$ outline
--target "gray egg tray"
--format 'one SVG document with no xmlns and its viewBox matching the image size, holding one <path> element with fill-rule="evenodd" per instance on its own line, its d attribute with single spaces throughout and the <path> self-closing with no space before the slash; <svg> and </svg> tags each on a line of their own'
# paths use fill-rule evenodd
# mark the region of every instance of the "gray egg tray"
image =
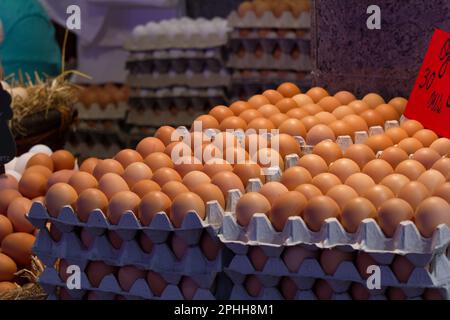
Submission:
<svg viewBox="0 0 450 320">
<path fill-rule="evenodd" d="M 298 18 L 294 17 L 291 12 L 286 12 L 282 14 L 279 18 L 275 17 L 272 12 L 268 12 L 264 13 L 261 17 L 257 17 L 253 11 L 249 11 L 243 18 L 239 16 L 235 10 L 228 17 L 228 22 L 231 28 L 267 28 L 290 29 L 309 29 L 311 26 L 311 12 L 302 12 Z"/>
<path fill-rule="evenodd" d="M 161 60 L 172 60 L 174 61 L 186 59 L 214 59 L 223 62 L 224 51 L 223 47 L 213 47 L 215 48 L 197 49 L 168 49 L 144 51 L 133 51 L 129 53 L 128 62 L 148 61 Z"/>
<path fill-rule="evenodd" d="M 242 46 L 247 52 L 255 52 L 258 47 L 261 47 L 264 52 L 271 55 L 278 46 L 284 54 L 290 54 L 295 48 L 302 54 L 310 55 L 311 52 L 310 41 L 305 39 L 295 38 L 235 38 L 230 41 L 231 50 L 233 54 L 237 54 Z"/>
<path fill-rule="evenodd" d="M 212 58 L 204 59 L 195 58 L 191 59 L 184 58 L 175 60 L 163 59 L 139 61 L 127 61 L 126 67 L 130 74 L 149 74 L 153 73 L 162 76 L 168 74 L 175 74 L 181 76 L 185 73 L 190 73 L 199 74 L 208 70 L 211 73 L 219 73 L 224 67 L 226 62 Z"/>
<path fill-rule="evenodd" d="M 82 271 L 81 276 L 81 289 L 68 290 L 70 295 L 75 299 L 81 300 L 88 291 L 94 291 L 107 300 L 116 295 L 121 295 L 131 300 L 183 300 L 184 298 L 180 290 L 177 286 L 183 275 L 166 273 L 160 275 L 169 283 L 160 297 L 154 295 L 147 283 L 146 279 L 138 279 L 127 293 L 120 286 L 116 277 L 111 274 L 104 277 L 98 287 L 93 287 L 90 283 L 86 274 Z M 189 275 L 199 286 L 193 300 L 211 300 L 225 298 L 229 295 L 229 286 L 217 286 L 214 282 L 226 284 L 226 280 L 216 281 L 221 277 L 215 273 L 204 275 Z M 39 283 L 49 295 L 49 299 L 58 299 L 56 292 L 56 288 L 66 287 L 65 282 L 60 278 L 57 270 L 51 267 L 47 267 L 39 278 Z"/>
<path fill-rule="evenodd" d="M 290 54 L 282 53 L 280 58 L 277 59 L 271 54 L 264 53 L 259 59 L 254 53 L 246 53 L 241 57 L 235 54 L 230 57 L 226 65 L 230 68 L 239 69 L 254 69 L 259 70 L 263 69 L 280 70 L 307 71 L 312 71 L 312 60 L 308 51 L 305 51 L 300 53 L 299 57 L 295 59 Z"/>
<path fill-rule="evenodd" d="M 117 103 L 112 103 L 108 105 L 104 108 L 100 107 L 96 102 L 88 107 L 79 102 L 75 104 L 75 108 L 78 112 L 78 119 L 83 120 L 120 120 L 125 119 L 128 108 L 128 104 L 124 102 Z"/>
</svg>

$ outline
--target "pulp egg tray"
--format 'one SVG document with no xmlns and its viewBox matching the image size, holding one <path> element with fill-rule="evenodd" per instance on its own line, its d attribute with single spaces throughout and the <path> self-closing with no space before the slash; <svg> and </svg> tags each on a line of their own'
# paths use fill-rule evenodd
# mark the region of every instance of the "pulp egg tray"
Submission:
<svg viewBox="0 0 450 320">
<path fill-rule="evenodd" d="M 201 88 L 197 89 L 191 88 L 184 86 L 177 86 L 165 88 L 155 89 L 138 86 L 136 87 L 132 87 L 131 97 L 138 98 L 151 98 L 162 99 L 166 98 L 189 97 L 208 97 L 225 96 L 225 92 L 223 88 L 218 87 L 218 88 L 213 87 L 209 88 Z"/>
<path fill-rule="evenodd" d="M 146 61 L 147 62 L 155 60 L 173 60 L 173 62 L 178 60 L 191 59 L 214 59 L 222 62 L 224 58 L 224 47 L 214 47 L 216 48 L 196 49 L 169 49 L 146 51 L 130 52 L 127 61 L 130 62 Z"/>
<path fill-rule="evenodd" d="M 271 56 L 275 50 L 279 48 L 283 54 L 290 55 L 293 50 L 296 50 L 302 54 L 310 56 L 311 52 L 311 46 L 309 40 L 295 38 L 291 39 L 269 38 L 241 38 L 237 39 L 232 39 L 230 42 L 230 49 L 233 55 L 235 55 L 239 53 L 242 48 L 247 52 L 253 53 L 259 49 L 257 48 L 261 48 L 263 52 Z"/>
<path fill-rule="evenodd" d="M 80 120 L 74 124 L 78 132 L 79 131 L 87 131 L 96 133 L 101 134 L 113 135 L 121 131 L 121 125 L 118 120 Z"/>
<path fill-rule="evenodd" d="M 217 32 L 219 33 L 197 34 L 187 34 L 169 35 L 168 33 L 154 36 L 129 37 L 125 42 L 124 48 L 129 51 L 147 51 L 154 50 L 177 49 L 203 49 L 223 46 L 227 44 L 228 38 L 228 32 Z"/>
<path fill-rule="evenodd" d="M 144 61 L 140 61 L 128 62 L 126 67 L 131 75 L 143 74 L 150 74 L 152 73 L 160 77 L 165 76 L 174 76 L 176 75 L 181 76 L 185 73 L 190 73 L 199 74 L 205 72 L 207 72 L 215 74 L 219 72 L 225 67 L 225 63 L 218 60 L 212 59 L 183 59 L 179 60 L 166 60 Z"/>
<path fill-rule="evenodd" d="M 78 112 L 78 119 L 83 120 L 121 120 L 126 117 L 126 113 L 128 109 L 128 104 L 124 102 L 116 103 L 112 103 L 102 108 L 98 103 L 93 104 L 89 106 L 85 106 L 85 105 L 79 102 L 75 104 L 75 108 Z"/>
<path fill-rule="evenodd" d="M 231 41 L 238 40 L 250 40 L 263 41 L 267 40 L 280 42 L 283 41 L 288 41 L 295 42 L 299 40 L 305 40 L 310 41 L 311 35 L 309 30 L 294 30 L 290 29 L 284 30 L 268 29 L 262 30 L 258 28 L 251 29 L 237 29 L 233 30 L 230 37 Z"/>
<path fill-rule="evenodd" d="M 81 300 L 88 291 L 95 291 L 101 298 L 106 300 L 110 299 L 116 295 L 120 295 L 132 300 L 183 300 L 184 298 L 178 286 L 183 275 L 166 273 L 160 275 L 169 283 L 160 296 L 155 296 L 147 283 L 146 279 L 138 279 L 128 291 L 124 291 L 120 286 L 117 278 L 111 274 L 104 277 L 97 288 L 91 285 L 84 270 L 81 274 L 81 289 L 67 290 L 74 299 Z M 228 285 L 221 275 L 214 273 L 203 275 L 189 275 L 199 286 L 194 296 L 194 300 L 210 300 L 226 298 L 229 294 Z M 39 283 L 49 295 L 49 299 L 57 299 L 57 288 L 65 288 L 66 284 L 60 277 L 57 270 L 51 267 L 47 267 L 40 276 Z"/>
<path fill-rule="evenodd" d="M 289 54 L 282 53 L 280 57 L 276 58 L 271 54 L 264 53 L 261 57 L 257 57 L 254 53 L 249 53 L 247 52 L 241 57 L 234 55 L 231 56 L 227 64 L 228 68 L 243 69 L 261 69 L 282 70 L 305 71 L 312 71 L 312 61 L 309 52 L 302 52 L 296 59 Z"/>
<path fill-rule="evenodd" d="M 127 82 L 130 86 L 134 87 L 157 88 L 173 86 L 183 86 L 196 88 L 197 87 L 201 88 L 214 87 L 228 87 L 230 84 L 230 76 L 226 70 L 218 68 L 220 70 L 212 71 L 207 70 L 197 73 L 191 70 L 187 70 L 183 73 L 170 72 L 166 73 L 139 73 L 141 74 L 133 73 L 127 76 Z"/>
<path fill-rule="evenodd" d="M 182 108 L 178 108 L 175 114 L 172 112 L 164 112 L 159 108 L 140 108 L 132 107 L 129 111 L 126 122 L 128 125 L 137 126 L 150 126 L 156 128 L 158 128 L 162 122 L 167 125 L 171 125 L 175 127 L 189 125 L 194 121 L 194 119 L 205 113 L 202 108 L 196 108 L 188 109 L 184 107 Z M 139 131 L 135 133 L 146 134 L 146 132 L 141 132 Z M 153 135 L 154 131 L 150 133 Z"/>
<path fill-rule="evenodd" d="M 269 11 L 264 13 L 261 17 L 257 17 L 253 11 L 249 11 L 244 17 L 240 17 L 235 10 L 228 16 L 228 23 L 233 29 L 238 28 L 264 28 L 297 29 L 309 29 L 311 26 L 311 12 L 302 12 L 299 17 L 294 17 L 291 12 L 285 12 L 279 17 L 275 17 L 273 13 Z"/>
<path fill-rule="evenodd" d="M 248 257 L 244 254 L 235 256 L 225 271 L 236 285 L 242 283 L 248 275 L 256 275 L 264 286 L 269 287 L 277 285 L 282 277 L 290 277 L 296 282 L 300 289 L 305 290 L 312 288 L 315 279 L 322 279 L 327 281 L 335 292 L 346 292 L 353 282 L 366 284 L 366 280 L 362 278 L 353 262 L 349 261 L 343 261 L 337 268 L 333 275 L 326 274 L 319 263 L 318 259 L 312 258 L 308 258 L 303 261 L 296 272 L 290 272 L 284 262 L 280 257 L 282 251 L 275 252 L 274 247 L 267 251 L 267 247 L 263 247 L 266 253 L 270 252 L 271 254 L 262 271 L 256 271 Z M 398 280 L 389 265 L 391 261 L 386 263 L 386 259 L 380 259 L 379 255 L 374 255 L 373 258 L 377 262 L 380 269 L 380 284 L 383 288 L 389 286 L 402 288 L 407 291 L 414 287 L 417 292 L 417 288 L 440 288 L 445 286 L 450 283 L 450 263 L 448 259 L 443 253 L 435 256 L 424 265 L 419 265 L 415 264 L 415 268 L 405 283 Z M 406 255 L 410 261 L 414 259 L 414 255 Z"/>
<path fill-rule="evenodd" d="M 282 294 L 278 289 L 274 287 L 262 288 L 258 296 L 254 297 L 249 294 L 243 285 L 235 284 L 231 292 L 230 296 L 230 300 L 285 300 Z M 317 299 L 312 290 L 299 290 L 296 295 L 295 300 L 315 300 Z M 334 293 L 331 300 L 351 300 L 351 297 L 345 292 L 343 293 Z"/>
</svg>

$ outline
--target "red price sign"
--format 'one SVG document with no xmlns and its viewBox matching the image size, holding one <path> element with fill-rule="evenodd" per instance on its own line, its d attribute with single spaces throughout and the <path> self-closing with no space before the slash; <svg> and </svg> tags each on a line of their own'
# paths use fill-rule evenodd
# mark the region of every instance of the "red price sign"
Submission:
<svg viewBox="0 0 450 320">
<path fill-rule="evenodd" d="M 411 119 L 414 119 L 420 122 L 427 128 L 431 129 L 440 135 L 450 138 L 450 41 L 450 33 L 437 29 L 433 36 L 420 71 L 416 81 L 405 112 L 405 116 Z"/>
</svg>

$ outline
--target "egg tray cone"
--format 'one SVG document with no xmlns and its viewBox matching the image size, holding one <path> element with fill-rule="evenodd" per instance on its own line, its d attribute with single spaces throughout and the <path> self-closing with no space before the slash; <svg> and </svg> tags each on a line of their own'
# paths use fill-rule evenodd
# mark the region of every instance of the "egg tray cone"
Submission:
<svg viewBox="0 0 450 320">
<path fill-rule="evenodd" d="M 235 10 L 229 15 L 228 20 L 229 24 L 233 29 L 238 28 L 264 28 L 297 29 L 309 29 L 311 26 L 311 12 L 302 12 L 298 18 L 294 17 L 291 12 L 285 12 L 279 17 L 275 17 L 272 12 L 268 12 L 264 13 L 261 17 L 257 17 L 253 11 L 249 11 L 243 18 L 239 16 Z"/>
<path fill-rule="evenodd" d="M 79 102 L 75 104 L 75 108 L 78 112 L 78 120 L 121 120 L 125 119 L 128 108 L 128 104 L 125 102 L 111 103 L 104 107 L 100 107 L 99 103 L 95 103 L 89 106 L 86 106 Z"/>
<path fill-rule="evenodd" d="M 183 275 L 166 273 L 160 275 L 169 283 L 160 296 L 156 296 L 151 290 L 145 279 L 137 279 L 128 292 L 124 291 L 120 286 L 117 278 L 111 274 L 104 277 L 97 288 L 91 285 L 85 272 L 83 270 L 81 277 L 80 289 L 68 290 L 74 299 L 81 300 L 86 293 L 90 291 L 94 291 L 106 299 L 110 299 L 115 295 L 121 295 L 132 300 L 136 299 L 153 300 L 185 300 L 178 286 Z M 213 273 L 206 275 L 188 275 L 195 281 L 199 287 L 194 296 L 194 300 L 205 300 L 224 299 L 228 297 L 231 287 L 223 275 Z M 39 283 L 49 295 L 50 299 L 57 299 L 56 288 L 64 288 L 68 286 L 60 277 L 57 270 L 51 267 L 47 267 L 39 279 Z"/>
<path fill-rule="evenodd" d="M 195 245 L 188 247 L 184 256 L 179 261 L 173 252 L 170 248 L 167 243 L 154 244 L 151 252 L 147 253 L 142 250 L 137 240 L 133 239 L 124 241 L 119 249 L 114 248 L 111 244 L 106 235 L 99 235 L 95 237 L 90 247 L 84 246 L 79 237 L 75 232 L 64 233 L 58 242 L 54 242 L 47 230 L 43 229 L 39 232 L 34 246 L 33 251 L 43 262 L 47 266 L 54 265 L 58 259 L 64 259 L 70 261 L 83 268 L 91 261 L 102 261 L 110 265 L 119 267 L 132 265 L 144 270 L 151 270 L 163 273 L 165 272 L 191 274 L 204 274 L 221 272 L 224 266 L 228 265 L 232 257 L 230 251 L 226 248 L 220 249 L 216 258 L 212 261 L 206 258 L 199 246 Z"/>
<path fill-rule="evenodd" d="M 247 255 L 236 255 L 233 259 L 228 267 L 225 267 L 225 271 L 235 284 L 242 284 L 248 275 L 257 275 L 263 285 L 268 287 L 277 285 L 282 277 L 290 277 L 296 282 L 300 289 L 305 290 L 310 289 L 316 279 L 322 279 L 328 282 L 335 292 L 342 292 L 347 291 L 352 283 L 358 283 L 366 285 L 367 280 L 363 279 L 352 261 L 343 261 L 337 268 L 334 274 L 330 275 L 325 273 L 317 259 L 311 258 L 305 259 L 301 264 L 296 272 L 290 272 L 280 256 L 270 256 L 262 271 L 255 270 Z M 379 264 L 380 272 L 380 286 L 385 287 L 395 287 L 407 289 L 413 288 L 416 290 L 420 288 L 445 288 L 450 282 L 450 262 L 446 256 L 442 254 L 433 258 L 430 264 L 430 269 L 424 266 L 418 267 L 414 269 L 406 282 L 402 282 L 397 279 L 389 264 Z"/>
<path fill-rule="evenodd" d="M 220 68 L 217 70 L 211 71 L 207 69 L 196 72 L 193 70 L 186 70 L 186 72 L 181 74 L 172 72 L 164 73 L 135 73 L 129 74 L 126 81 L 131 87 L 156 88 L 175 86 L 185 86 L 193 88 L 223 87 L 228 88 L 231 82 L 231 78 L 226 69 Z"/>
<path fill-rule="evenodd" d="M 312 61 L 310 56 L 308 52 L 302 52 L 298 58 L 292 58 L 290 54 L 283 53 L 279 59 L 277 59 L 271 54 L 264 53 L 261 57 L 257 57 L 254 53 L 246 53 L 243 57 L 239 57 L 236 55 L 232 55 L 229 60 L 227 64 L 228 68 L 241 69 L 254 69 L 261 70 L 265 69 L 278 70 L 309 71 L 312 69 Z"/>
</svg>

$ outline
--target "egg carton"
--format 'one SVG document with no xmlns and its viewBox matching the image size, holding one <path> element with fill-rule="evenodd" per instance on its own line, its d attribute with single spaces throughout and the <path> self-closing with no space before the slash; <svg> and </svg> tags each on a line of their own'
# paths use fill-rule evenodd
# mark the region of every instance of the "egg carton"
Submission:
<svg viewBox="0 0 450 320">
<path fill-rule="evenodd" d="M 149 253 L 144 252 L 141 248 L 138 240 L 134 239 L 124 241 L 119 249 L 115 248 L 108 239 L 107 234 L 95 235 L 89 247 L 84 245 L 77 232 L 73 232 L 63 233 L 61 238 L 58 242 L 53 240 L 46 229 L 41 229 L 36 241 L 33 251 L 41 260 L 46 265 L 54 265 L 57 260 L 61 258 L 76 262 L 77 265 L 84 268 L 89 261 L 103 261 L 109 265 L 120 266 L 133 265 L 145 270 L 153 270 L 159 272 L 165 272 L 191 274 L 196 274 L 216 272 L 222 272 L 223 266 L 228 264 L 230 260 L 230 252 L 225 248 L 220 250 L 215 260 L 211 261 L 207 259 L 198 245 L 194 245 L 187 248 L 186 253 L 179 261 L 167 243 L 154 244 L 152 251 Z M 212 239 L 218 239 L 214 233 Z"/>
<path fill-rule="evenodd" d="M 175 113 L 178 109 L 194 108 L 198 108 L 209 109 L 217 105 L 225 105 L 229 102 L 228 98 L 225 93 L 221 94 L 219 93 L 215 96 L 197 96 L 191 95 L 171 97 L 167 97 L 159 98 L 155 97 L 145 98 L 141 98 L 137 97 L 132 99 L 130 102 L 131 108 L 152 108 L 167 109 L 172 108 Z"/>
<path fill-rule="evenodd" d="M 73 106 L 78 112 L 78 119 L 83 120 L 121 120 L 125 118 L 128 107 L 128 103 L 123 102 L 117 103 L 112 103 L 102 108 L 97 102 L 89 106 L 85 106 L 84 104 L 78 102 Z"/>
<path fill-rule="evenodd" d="M 178 49 L 203 49 L 223 46 L 227 44 L 229 35 L 228 32 L 225 33 L 192 34 L 192 35 L 185 34 L 171 35 L 166 34 L 164 35 L 158 35 L 151 37 L 147 36 L 137 37 L 130 37 L 125 41 L 124 48 L 128 51 L 144 51 L 155 50 Z"/>
<path fill-rule="evenodd" d="M 137 61 L 127 62 L 126 67 L 131 75 L 141 74 L 150 74 L 152 73 L 157 76 L 180 76 L 186 73 L 190 74 L 211 73 L 215 74 L 221 71 L 225 65 L 224 62 L 214 59 L 188 59 L 166 60 L 159 60 Z"/>
<path fill-rule="evenodd" d="M 117 120 L 81 120 L 81 119 L 74 124 L 75 130 L 79 131 L 92 132 L 96 133 L 101 134 L 113 135 L 122 130 L 120 122 Z"/>
<path fill-rule="evenodd" d="M 138 279 L 128 291 L 124 291 L 120 286 L 116 277 L 111 274 L 104 277 L 98 287 L 93 287 L 90 283 L 86 274 L 82 271 L 81 276 L 81 289 L 68 290 L 74 299 L 81 300 L 87 291 L 94 291 L 107 300 L 116 295 L 120 295 L 132 300 L 185 300 L 178 286 L 178 283 L 184 275 L 174 275 L 166 274 L 161 276 L 169 283 L 160 296 L 156 296 L 151 290 L 145 279 Z M 188 275 L 195 281 L 199 287 L 194 296 L 193 300 L 213 300 L 217 298 L 221 299 L 229 295 L 227 287 L 215 285 L 216 278 L 221 278 L 216 274 L 208 275 Z M 67 288 L 66 283 L 60 278 L 57 270 L 51 267 L 47 267 L 41 275 L 39 279 L 39 283 L 49 295 L 52 299 L 57 298 L 57 288 Z M 222 279 L 220 283 L 226 283 Z"/>
<path fill-rule="evenodd" d="M 138 126 L 144 126 L 159 127 L 163 123 L 168 125 L 177 126 L 189 125 L 193 122 L 195 118 L 205 113 L 203 108 L 178 108 L 164 111 L 159 108 L 143 108 L 139 109 L 135 108 L 131 108 L 127 117 L 126 123 L 129 125 Z"/>
<path fill-rule="evenodd" d="M 230 58 L 227 64 L 228 68 L 243 69 L 262 69 L 281 70 L 304 71 L 312 71 L 312 61 L 309 52 L 301 53 L 298 58 L 294 58 L 289 54 L 282 53 L 280 57 L 276 58 L 271 54 L 264 53 L 259 57 L 252 53 L 247 52 L 241 58 L 237 55 L 233 54 Z"/>
<path fill-rule="evenodd" d="M 311 29 L 311 12 L 302 12 L 299 17 L 294 17 L 291 12 L 285 12 L 279 17 L 275 17 L 272 12 L 268 12 L 264 13 L 261 17 L 257 17 L 253 11 L 249 11 L 243 18 L 239 16 L 236 11 L 233 11 L 228 18 L 229 25 L 233 28 L 268 28 L 291 29 Z"/>
<path fill-rule="evenodd" d="M 216 48 L 196 49 L 172 49 L 144 51 L 134 51 L 129 53 L 128 62 L 136 62 L 143 61 L 150 62 L 156 60 L 170 60 L 174 61 L 181 60 L 208 59 L 212 59 L 220 61 L 223 61 L 225 52 L 224 51 L 224 47 L 214 47 Z"/>
<path fill-rule="evenodd" d="M 290 55 L 293 50 L 298 50 L 302 54 L 311 55 L 311 46 L 309 40 L 301 39 L 290 39 L 268 38 L 261 39 L 257 38 L 252 38 L 250 39 L 233 39 L 230 43 L 230 50 L 234 55 L 238 54 L 241 49 L 243 49 L 247 52 L 251 52 L 254 53 L 260 47 L 264 53 L 271 55 L 278 47 L 285 55 Z"/>
<path fill-rule="evenodd" d="M 234 29 L 231 34 L 230 37 L 231 42 L 235 40 L 261 40 L 290 41 L 306 40 L 310 41 L 311 37 L 311 34 L 309 30 L 299 29 L 294 30 L 290 29 L 266 29 L 256 28 L 246 29 L 240 28 L 242 29 Z"/>
<path fill-rule="evenodd" d="M 220 87 L 228 87 L 230 84 L 230 76 L 226 69 L 219 69 L 220 70 L 213 71 L 205 70 L 198 73 L 188 70 L 182 74 L 174 72 L 162 73 L 150 73 L 130 74 L 127 78 L 127 82 L 130 86 L 134 87 L 157 88 L 173 86 L 183 86 L 195 88 Z"/>
<path fill-rule="evenodd" d="M 295 280 L 301 290 L 311 289 L 315 279 L 322 279 L 327 281 L 335 292 L 342 292 L 347 291 L 352 283 L 360 283 L 366 286 L 366 280 L 362 278 L 353 262 L 349 261 L 343 261 L 337 268 L 334 274 L 330 275 L 325 273 L 317 259 L 311 258 L 305 259 L 299 267 L 298 272 L 290 272 L 280 256 L 282 251 L 275 252 L 273 247 L 264 246 L 263 250 L 271 253 L 262 271 L 256 271 L 249 258 L 244 254 L 237 254 L 225 270 L 234 283 L 242 283 L 247 275 L 257 275 L 263 285 L 268 287 L 277 285 L 282 277 L 289 277 Z M 396 287 L 401 288 L 408 292 L 408 296 L 413 296 L 417 290 L 425 288 L 440 288 L 444 287 L 450 283 L 450 263 L 445 254 L 439 254 L 426 261 L 428 265 L 422 265 L 425 261 L 420 261 L 413 255 L 406 255 L 407 259 L 415 264 L 415 268 L 406 282 L 402 282 L 398 280 L 386 260 L 382 261 L 375 255 L 374 260 L 379 263 L 380 271 L 380 285 L 383 287 Z"/>
</svg>

